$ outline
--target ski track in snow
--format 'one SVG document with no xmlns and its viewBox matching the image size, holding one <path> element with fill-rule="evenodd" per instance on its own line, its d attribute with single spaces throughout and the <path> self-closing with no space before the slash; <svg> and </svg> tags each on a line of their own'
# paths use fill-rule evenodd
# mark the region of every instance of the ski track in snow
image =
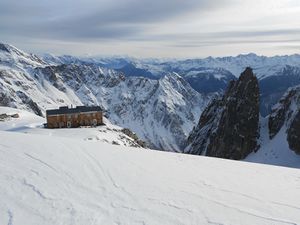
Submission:
<svg viewBox="0 0 300 225">
<path fill-rule="evenodd" d="M 47 163 L 31 155 L 27 153 L 23 153 L 30 158 L 39 162 L 49 168 L 55 171 L 56 172 L 58 171 L 53 167 Z"/>
<path fill-rule="evenodd" d="M 88 146 L 89 142 L 83 141 L 79 143 L 78 150 L 70 148 L 69 144 L 73 141 L 72 140 L 53 138 L 57 141 L 54 145 L 60 144 L 60 149 L 69 148 L 62 153 L 67 156 L 72 156 L 70 160 L 77 160 L 85 165 L 90 178 L 96 181 L 91 188 L 85 183 L 80 184 L 74 176 L 70 174 L 72 186 L 65 187 L 75 194 L 71 199 L 65 196 L 61 199 L 54 197 L 48 197 L 34 180 L 30 181 L 26 177 L 22 179 L 22 184 L 42 200 L 47 205 L 52 205 L 54 211 L 57 205 L 62 208 L 69 216 L 69 222 L 73 224 L 77 224 L 80 213 L 77 203 L 74 205 L 77 200 L 80 205 L 84 198 L 82 197 L 88 195 L 87 202 L 83 203 L 86 207 L 91 207 L 101 212 L 100 215 L 90 213 L 88 219 L 85 224 L 98 224 L 102 217 L 112 217 L 116 216 L 118 211 L 122 215 L 148 215 L 147 220 L 155 215 L 156 217 L 166 210 L 170 213 L 174 214 L 173 223 L 180 224 L 182 219 L 177 218 L 177 214 L 192 218 L 196 215 L 202 217 L 206 224 L 231 224 L 223 221 L 219 218 L 208 215 L 205 209 L 199 209 L 192 205 L 186 203 L 185 199 L 193 199 L 193 201 L 206 205 L 213 210 L 219 210 L 229 212 L 229 215 L 235 215 L 242 218 L 256 218 L 252 221 L 262 221 L 262 224 L 287 224 L 296 225 L 296 222 L 285 218 L 272 216 L 243 204 L 239 205 L 224 200 L 227 199 L 239 199 L 239 203 L 247 202 L 252 205 L 259 205 L 268 208 L 276 208 L 279 210 L 287 210 L 296 214 L 300 212 L 299 207 L 277 201 L 271 201 L 246 193 L 233 189 L 223 188 L 206 179 L 196 179 L 183 182 L 191 190 L 180 188 L 162 186 L 162 193 L 168 190 L 173 195 L 167 196 L 160 196 L 156 194 L 158 190 L 152 193 L 146 190 L 143 199 L 137 199 L 136 196 L 141 196 L 139 192 L 135 197 L 133 190 L 128 190 L 127 185 L 122 177 L 115 176 L 119 173 L 118 164 L 111 168 L 106 165 L 114 165 L 103 160 L 108 160 L 105 155 L 102 161 L 97 152 L 83 146 Z M 27 162 L 35 166 L 28 171 L 38 176 L 42 173 L 57 174 L 67 177 L 68 172 L 63 167 L 55 168 L 51 164 L 52 159 L 48 162 L 44 160 L 49 156 L 40 153 L 53 149 L 49 145 L 47 148 L 35 153 L 40 155 L 40 157 L 33 156 L 32 151 L 29 155 L 25 147 L 23 155 L 32 160 Z M 156 161 L 162 156 L 174 158 L 174 162 L 179 166 L 183 166 L 187 163 L 202 159 L 202 157 L 181 156 L 179 157 L 173 153 L 163 153 L 151 151 L 146 151 L 142 154 L 157 156 Z M 125 162 L 133 168 L 127 172 L 140 168 L 142 164 L 135 160 L 132 162 L 126 162 L 128 159 L 124 158 Z M 127 224 L 118 216 L 112 220 L 116 224 Z M 136 220 L 130 220 L 136 224 L 153 224 L 143 220 Z M 98 200 L 103 199 L 99 202 L 94 202 L 89 198 L 94 195 L 99 196 Z M 146 170 L 140 170 L 146 175 L 154 169 L 146 166 Z M 41 168 L 45 167 L 51 170 L 40 170 L 36 171 L 36 167 Z M 8 224 L 12 224 L 13 216 L 11 212 L 10 217 Z M 54 137 L 43 137 L 43 141 L 50 140 Z M 27 134 L 23 137 L 27 139 L 35 136 Z M 255 164 L 242 163 L 245 167 L 246 165 L 255 167 Z M 160 220 L 163 225 L 164 219 L 169 218 L 164 215 Z M 9 144 L 14 148 L 13 152 L 17 153 L 18 151 L 13 144 Z M 149 209 L 145 208 L 145 201 L 150 207 Z M 142 208 L 139 201 L 142 201 L 144 206 Z M 98 145 L 91 144 L 92 149 Z M 83 196 L 77 195 L 83 191 Z M 128 150 L 120 150 L 120 155 L 124 151 Z M 192 168 L 196 166 L 193 162 L 192 164 Z M 114 155 L 116 150 L 111 150 Z M 120 160 L 117 156 L 116 163 Z M 102 184 L 101 189 L 97 184 Z M 208 159 L 217 161 L 219 159 Z M 171 196 L 178 196 L 173 199 Z M 106 155 L 109 151 L 104 151 Z M 59 218 L 58 213 L 55 217 Z M 139 156 L 142 153 L 137 152 Z M 33 142 L 32 146 L 36 146 Z M 220 159 L 220 163 L 224 162 Z"/>
<path fill-rule="evenodd" d="M 44 200 L 48 200 L 50 198 L 48 198 L 43 194 L 42 193 L 36 186 L 27 182 L 26 179 L 25 180 L 24 178 L 22 183 L 26 186 L 28 187 L 40 197 Z"/>
<path fill-rule="evenodd" d="M 260 215 L 256 214 L 240 208 L 235 207 L 225 203 L 208 198 L 203 196 L 199 194 L 195 194 L 195 192 L 193 195 L 196 197 L 200 198 L 221 206 L 228 209 L 232 209 L 239 212 L 243 214 L 246 214 L 255 217 L 270 221 L 275 222 L 279 222 L 283 224 L 287 224 L 296 225 L 298 224 L 293 222 L 283 220 L 281 219 L 273 218 Z M 184 192 L 184 193 L 188 194 L 192 194 L 191 193 L 188 193 Z"/>
</svg>

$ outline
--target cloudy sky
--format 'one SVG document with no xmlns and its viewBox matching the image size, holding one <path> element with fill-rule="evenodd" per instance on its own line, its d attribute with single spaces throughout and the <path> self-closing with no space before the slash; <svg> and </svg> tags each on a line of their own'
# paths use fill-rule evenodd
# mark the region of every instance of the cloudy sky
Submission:
<svg viewBox="0 0 300 225">
<path fill-rule="evenodd" d="M 234 55 L 252 52 L 265 55 L 289 54 L 300 53 L 300 0 L 50 0 L 0 0 L 0 41 L 12 44 L 28 52 L 41 53 L 47 52 L 57 54 L 90 55 L 128 55 L 138 57 L 162 57 L 181 58 Z"/>
</svg>

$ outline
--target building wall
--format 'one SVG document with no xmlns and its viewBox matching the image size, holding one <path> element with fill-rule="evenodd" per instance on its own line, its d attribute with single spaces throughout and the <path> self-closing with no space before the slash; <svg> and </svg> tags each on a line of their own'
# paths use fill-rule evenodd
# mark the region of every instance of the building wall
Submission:
<svg viewBox="0 0 300 225">
<path fill-rule="evenodd" d="M 84 113 L 63 114 L 61 115 L 47 115 L 47 127 L 50 128 L 73 128 L 81 126 L 95 126 L 102 125 L 103 123 L 103 117 L 102 112 L 86 112 Z"/>
</svg>

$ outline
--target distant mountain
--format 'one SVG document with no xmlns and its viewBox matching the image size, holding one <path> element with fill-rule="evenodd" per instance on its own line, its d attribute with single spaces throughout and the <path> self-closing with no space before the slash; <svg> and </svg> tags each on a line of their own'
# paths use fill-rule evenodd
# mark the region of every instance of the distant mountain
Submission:
<svg viewBox="0 0 300 225">
<path fill-rule="evenodd" d="M 277 56 L 271 57 L 261 56 L 251 53 L 250 54 L 226 57 L 218 57 L 216 58 L 210 57 L 202 59 L 195 59 L 181 60 L 173 62 L 168 63 L 169 68 L 174 68 L 182 70 L 186 70 L 192 68 L 202 67 L 215 68 L 222 68 L 229 71 L 234 75 L 238 77 L 241 72 L 248 66 L 252 68 L 258 79 L 264 78 L 270 75 L 272 75 L 285 65 L 296 66 L 300 66 L 300 55 L 297 54 L 288 56 Z"/>
<path fill-rule="evenodd" d="M 180 71 L 180 73 L 185 80 L 197 91 L 200 93 L 208 94 L 213 93 L 223 93 L 226 88 L 228 84 L 231 80 L 235 80 L 236 78 L 233 74 L 226 70 L 221 68 L 211 68 L 202 67 L 198 68 L 192 68 L 186 71 Z"/>
<path fill-rule="evenodd" d="M 262 78 L 259 82 L 261 94 L 261 104 L 260 111 L 263 116 L 264 116 L 268 115 L 271 111 L 273 105 L 278 102 L 278 101 L 282 96 L 288 89 L 288 88 L 293 87 L 300 84 L 300 67 L 296 66 L 293 66 L 287 65 L 280 68 L 272 75 Z"/>
<path fill-rule="evenodd" d="M 78 64 L 95 64 L 104 67 L 117 70 L 123 72 L 125 76 L 131 77 L 133 76 L 144 77 L 152 79 L 159 79 L 167 73 L 176 72 L 181 76 L 197 91 L 202 94 L 223 93 L 230 80 L 235 79 L 246 67 L 250 66 L 253 70 L 259 80 L 261 96 L 260 112 L 263 116 L 267 116 L 271 111 L 272 106 L 277 102 L 285 91 L 289 88 L 300 84 L 300 55 L 280 56 L 269 57 L 256 55 L 251 53 L 243 55 L 216 58 L 210 57 L 202 59 L 174 60 L 137 59 L 135 58 L 120 58 L 116 57 L 110 58 L 77 58 L 69 56 L 60 56 L 59 59 L 53 59 L 45 57 L 43 59 L 48 62 L 59 62 L 58 60 L 65 64 L 75 63 Z"/>
<path fill-rule="evenodd" d="M 137 67 L 132 63 L 129 63 L 124 66 L 118 69 L 115 70 L 122 72 L 123 72 L 125 76 L 130 77 L 145 77 L 151 79 L 156 79 L 160 78 L 153 75 L 153 74 L 146 69 L 139 68 Z"/>
</svg>

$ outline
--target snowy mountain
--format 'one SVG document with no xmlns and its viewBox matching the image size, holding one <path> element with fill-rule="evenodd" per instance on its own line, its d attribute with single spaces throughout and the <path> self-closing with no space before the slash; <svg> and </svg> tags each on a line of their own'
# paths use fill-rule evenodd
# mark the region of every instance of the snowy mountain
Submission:
<svg viewBox="0 0 300 225">
<path fill-rule="evenodd" d="M 255 55 L 257 54 L 249 53 L 251 54 L 240 55 L 233 57 L 234 56 L 226 57 L 218 57 L 216 58 L 210 57 L 202 59 L 192 59 L 177 61 L 169 63 L 169 67 L 176 68 L 182 70 L 186 70 L 192 68 L 202 67 L 215 68 L 222 68 L 229 71 L 237 77 L 239 76 L 241 72 L 247 67 L 251 67 L 258 78 L 261 79 L 274 74 L 281 68 L 287 65 L 294 66 L 300 66 L 300 55 L 280 56 L 268 57 Z"/>
<path fill-rule="evenodd" d="M 193 88 L 201 93 L 207 93 L 207 91 L 216 91 L 223 92 L 229 81 L 235 78 L 232 76 L 238 77 L 241 72 L 247 67 L 251 67 L 253 70 L 259 81 L 261 96 L 261 100 L 260 111 L 263 116 L 267 116 L 271 111 L 272 106 L 277 102 L 288 88 L 293 87 L 300 84 L 300 55 L 280 56 L 268 57 L 262 56 L 258 56 L 252 53 L 253 54 L 239 55 L 235 57 L 220 57 L 216 58 L 210 57 L 203 59 L 192 59 L 179 61 L 167 62 L 163 63 L 161 68 L 166 68 L 166 70 L 176 71 L 186 79 L 187 79 Z M 210 82 L 197 75 L 191 80 L 187 73 L 187 78 L 185 78 L 186 71 L 193 70 L 193 68 L 202 68 L 207 68 L 213 72 L 207 73 L 211 77 L 218 77 L 218 70 L 222 69 L 221 75 L 223 74 L 222 82 Z M 197 85 L 198 82 L 202 87 L 206 87 L 206 89 L 200 88 Z"/>
<path fill-rule="evenodd" d="M 226 57 L 218 57 L 216 58 L 210 57 L 202 59 L 172 60 L 138 59 L 134 58 L 78 58 L 61 56 L 57 57 L 64 63 L 74 63 L 85 64 L 94 63 L 108 68 L 117 69 L 123 72 L 125 76 L 139 76 L 154 79 L 158 79 L 167 73 L 174 72 L 179 74 L 197 91 L 203 94 L 219 92 L 217 93 L 223 93 L 230 80 L 235 79 L 247 67 L 251 67 L 259 80 L 261 92 L 261 102 L 260 111 L 263 116 L 267 116 L 271 111 L 272 106 L 277 102 L 285 91 L 289 88 L 300 84 L 300 55 L 266 57 L 250 53 L 250 54 Z M 46 61 L 51 62 L 56 61 L 50 57 L 43 57 Z"/>
<path fill-rule="evenodd" d="M 34 133 L 22 133 L 14 131 L 0 131 L 1 140 L 0 149 L 0 224 L 10 225 L 63 224 L 155 224 L 174 225 L 185 224 L 206 225 L 213 224 L 250 225 L 257 224 L 262 225 L 299 224 L 300 170 L 294 169 L 205 157 L 146 150 L 108 144 L 98 141 L 83 140 L 73 135 L 67 137 L 42 133 L 40 129 L 33 128 Z"/>
<path fill-rule="evenodd" d="M 293 87 L 300 84 L 300 55 L 280 56 L 269 57 L 259 56 L 253 54 L 239 55 L 235 57 L 220 57 L 216 58 L 210 57 L 202 59 L 174 60 L 152 65 L 154 71 L 175 71 L 180 74 L 183 78 L 187 80 L 194 89 L 201 93 L 224 92 L 230 80 L 235 79 L 247 67 L 251 67 L 253 70 L 259 81 L 261 96 L 261 100 L 260 111 L 263 116 L 267 116 L 271 111 L 272 106 L 277 102 L 288 88 Z M 151 73 L 151 65 L 140 64 L 140 68 L 146 67 Z"/>
<path fill-rule="evenodd" d="M 64 105 L 100 105 L 105 111 L 107 117 L 114 123 L 122 127 L 126 127 L 137 133 L 139 137 L 147 142 L 151 148 L 155 148 L 174 151 L 180 151 L 187 136 L 209 99 L 210 98 L 197 92 L 183 79 L 177 73 L 169 73 L 157 80 L 138 77 L 125 77 L 122 72 L 98 66 L 94 64 L 63 64 L 54 66 L 45 64 L 37 58 L 32 58 L 33 62 L 25 65 L 19 63 L 16 68 L 15 63 L 21 61 L 17 56 L 14 62 L 8 63 L 1 61 L 0 78 L 0 104 L 6 106 L 29 110 L 39 115 L 44 115 L 45 109 L 54 108 Z M 28 57 L 31 61 L 30 55 L 23 55 Z M 6 54 L 9 59 L 9 51 Z M 5 63 L 5 67 L 1 66 Z"/>
<path fill-rule="evenodd" d="M 128 128 L 137 133 L 140 138 L 146 141 L 151 148 L 175 151 L 182 151 L 185 141 L 193 127 L 197 124 L 198 119 L 212 97 L 214 93 L 223 93 L 229 81 L 235 78 L 234 68 L 241 68 L 245 65 L 250 64 L 256 65 L 254 73 L 264 71 L 267 75 L 259 75 L 260 101 L 260 111 L 264 117 L 270 112 L 271 108 L 288 88 L 300 82 L 300 70 L 297 66 L 298 55 L 277 57 L 263 57 L 252 54 L 234 57 L 212 58 L 180 61 L 176 60 L 139 60 L 131 58 L 81 58 L 69 56 L 44 56 L 42 60 L 34 55 L 25 53 L 9 45 L 3 44 L 1 48 L 0 77 L 0 99 L 1 105 L 29 110 L 38 115 L 43 115 L 46 109 L 66 105 L 98 105 L 102 106 L 108 118 L 117 125 Z M 147 72 L 151 73 L 151 78 L 147 77 Z M 286 65 L 286 63 L 293 64 L 294 66 Z"/>
<path fill-rule="evenodd" d="M 33 54 L 28 54 L 22 51 L 11 45 L 5 44 L 0 43 L 0 68 L 1 70 L 6 69 L 23 69 L 23 70 L 31 68 L 40 66 L 41 67 L 47 65 L 47 63 L 40 59 L 40 58 Z"/>
<path fill-rule="evenodd" d="M 224 92 L 228 84 L 231 80 L 235 80 L 236 78 L 233 74 L 226 70 L 221 68 L 211 68 L 202 67 L 198 68 L 192 68 L 186 71 L 181 71 L 179 72 L 182 77 L 197 91 L 200 93 L 210 94 L 211 93 L 220 93 Z"/>
<path fill-rule="evenodd" d="M 52 59 L 46 55 L 41 58 L 50 63 L 58 59 L 62 61 L 65 64 L 76 63 L 91 63 L 100 64 L 108 68 L 119 69 L 128 65 L 134 69 L 142 69 L 146 73 L 150 73 L 156 77 L 161 77 L 163 73 L 175 71 L 183 76 L 185 75 L 180 73 L 199 68 L 206 68 L 211 70 L 210 73 L 215 69 L 219 69 L 219 71 L 215 71 L 220 73 L 220 69 L 222 69 L 224 73 L 230 73 L 237 77 L 239 76 L 241 72 L 247 67 L 251 67 L 258 78 L 260 80 L 270 76 L 274 76 L 286 66 L 296 67 L 300 67 L 300 55 L 296 54 L 292 55 L 267 57 L 265 56 L 259 56 L 253 53 L 248 54 L 242 54 L 237 56 L 219 57 L 209 57 L 201 59 L 173 60 L 165 60 L 126 58 L 120 58 L 116 57 L 110 58 L 106 57 L 98 58 L 90 58 L 67 56 L 56 56 L 56 59 Z M 138 73 L 137 76 L 147 76 L 142 73 Z"/>
</svg>

